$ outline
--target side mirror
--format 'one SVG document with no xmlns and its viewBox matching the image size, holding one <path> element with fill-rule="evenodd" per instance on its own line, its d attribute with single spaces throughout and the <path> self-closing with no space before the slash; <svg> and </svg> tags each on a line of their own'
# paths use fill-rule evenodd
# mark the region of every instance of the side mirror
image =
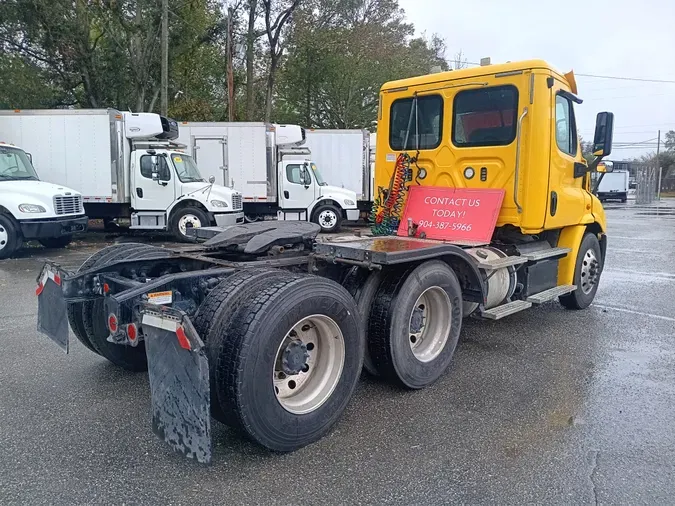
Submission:
<svg viewBox="0 0 675 506">
<path fill-rule="evenodd" d="M 32 159 L 32 154 L 27 152 L 25 153 L 32 165 L 33 160 Z"/>
<path fill-rule="evenodd" d="M 211 175 L 210 177 L 209 175 L 208 181 L 210 184 L 214 184 L 216 180 L 215 176 Z"/>
<path fill-rule="evenodd" d="M 610 112 L 599 112 L 596 118 L 595 134 L 593 144 L 593 155 L 599 157 L 609 156 L 612 150 L 614 114 Z"/>
</svg>

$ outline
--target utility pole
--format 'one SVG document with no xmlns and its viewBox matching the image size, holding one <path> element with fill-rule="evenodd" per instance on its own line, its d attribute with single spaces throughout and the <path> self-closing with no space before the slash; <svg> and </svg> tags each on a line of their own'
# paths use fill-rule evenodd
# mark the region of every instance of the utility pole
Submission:
<svg viewBox="0 0 675 506">
<path fill-rule="evenodd" d="M 235 117 L 234 90 L 233 65 L 234 50 L 233 49 L 233 25 L 232 21 L 234 10 L 232 7 L 228 7 L 227 28 L 227 80 L 228 102 L 228 118 L 230 122 L 233 122 Z"/>
<path fill-rule="evenodd" d="M 168 112 L 168 0 L 162 0 L 161 23 L 161 88 L 160 92 L 161 96 L 161 115 L 166 116 Z"/>
<path fill-rule="evenodd" d="M 661 132 L 659 129 L 658 134 L 657 146 L 656 157 L 656 162 L 658 174 L 657 198 L 660 202 L 661 184 L 661 180 L 662 172 L 660 164 L 659 156 L 660 152 L 660 136 Z"/>
</svg>

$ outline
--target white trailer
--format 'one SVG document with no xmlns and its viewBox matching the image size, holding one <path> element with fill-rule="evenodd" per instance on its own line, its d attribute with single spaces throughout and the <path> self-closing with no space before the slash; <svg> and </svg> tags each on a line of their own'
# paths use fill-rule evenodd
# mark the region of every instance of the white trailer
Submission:
<svg viewBox="0 0 675 506">
<path fill-rule="evenodd" d="M 312 153 L 312 158 L 321 169 L 325 179 L 338 186 L 352 190 L 356 193 L 360 209 L 368 210 L 372 201 L 373 175 L 371 168 L 371 145 L 373 153 L 375 144 L 371 142 L 371 135 L 367 130 L 357 129 L 307 129 L 306 134 L 306 145 Z"/>
<path fill-rule="evenodd" d="M 615 200 L 619 200 L 626 203 L 629 189 L 629 173 L 626 171 L 618 171 L 604 174 L 598 186 L 597 192 L 597 196 L 600 201 Z"/>
<path fill-rule="evenodd" d="M 207 182 L 200 173 L 195 162 L 175 140 L 178 136 L 178 126 L 176 122 L 152 113 L 124 113 L 111 109 L 96 110 L 40 110 L 0 111 L 0 138 L 19 144 L 32 153 L 34 162 L 44 180 L 57 184 L 73 187 L 83 195 L 84 207 L 89 217 L 128 223 L 132 229 L 169 230 L 180 239 L 189 240 L 188 228 L 212 225 L 226 226 L 244 222 L 241 194 L 227 187 Z"/>
<path fill-rule="evenodd" d="M 187 146 L 187 152 L 194 157 L 202 172 L 222 184 L 230 186 L 242 193 L 244 210 L 248 221 L 270 218 L 289 220 L 312 221 L 319 224 L 325 232 L 332 232 L 338 229 L 342 220 L 356 220 L 359 216 L 356 193 L 348 188 L 328 185 L 326 181 L 332 181 L 323 174 L 322 165 L 315 160 L 311 151 L 305 144 L 307 131 L 296 125 L 280 125 L 261 123 L 193 122 L 181 122 L 179 141 Z"/>
</svg>

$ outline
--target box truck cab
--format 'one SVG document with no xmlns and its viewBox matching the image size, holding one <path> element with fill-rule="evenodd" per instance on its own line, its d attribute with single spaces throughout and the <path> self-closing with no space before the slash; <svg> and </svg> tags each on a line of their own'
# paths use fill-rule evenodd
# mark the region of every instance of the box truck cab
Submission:
<svg viewBox="0 0 675 506">
<path fill-rule="evenodd" d="M 19 147 L 0 141 L 0 259 L 7 258 L 20 248 L 25 240 L 37 240 L 46 247 L 63 247 L 71 241 L 73 233 L 85 231 L 87 227 L 87 218 L 84 213 L 81 195 L 72 189 L 62 186 L 40 181 L 31 161 L 31 156 Z"/>
<path fill-rule="evenodd" d="M 243 208 L 248 222 L 271 218 L 286 221 L 312 221 L 320 225 L 324 232 L 336 232 L 343 220 L 358 220 L 357 193 L 348 189 L 330 185 L 321 173 L 321 164 L 313 160 L 312 153 L 305 144 L 305 130 L 299 126 L 259 123 L 185 122 L 180 125 L 180 141 L 188 146 L 188 150 L 194 157 L 204 175 L 231 186 L 243 194 Z"/>
<path fill-rule="evenodd" d="M 178 240 L 190 240 L 187 231 L 190 227 L 227 226 L 244 222 L 241 194 L 233 189 L 218 185 L 204 178 L 185 146 L 175 142 L 179 135 L 177 122 L 153 113 L 135 113 L 103 110 L 36 110 L 0 111 L 0 134 L 29 149 L 45 180 L 74 187 L 82 193 L 84 208 L 89 217 L 128 226 L 132 229 L 170 231 Z"/>
</svg>

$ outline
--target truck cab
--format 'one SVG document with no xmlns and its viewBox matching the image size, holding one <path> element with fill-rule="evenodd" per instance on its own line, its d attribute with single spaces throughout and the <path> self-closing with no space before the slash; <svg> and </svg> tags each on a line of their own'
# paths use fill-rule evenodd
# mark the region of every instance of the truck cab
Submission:
<svg viewBox="0 0 675 506">
<path fill-rule="evenodd" d="M 311 151 L 304 146 L 305 138 L 304 128 L 294 125 L 275 125 L 274 129 L 278 171 L 277 175 L 279 208 L 276 215 L 279 220 L 299 220 L 312 221 L 320 225 L 323 232 L 334 232 L 338 230 L 343 219 L 353 221 L 359 218 L 356 193 L 351 190 L 330 185 L 324 180 L 319 167 L 311 158 Z"/>
<path fill-rule="evenodd" d="M 596 266 L 602 266 L 606 244 L 606 218 L 601 202 L 592 192 L 590 173 L 597 170 L 599 162 L 611 152 L 613 115 L 607 111 L 597 115 L 593 154 L 597 157 L 590 165 L 582 157 L 574 108 L 581 104 L 573 72 L 564 75 L 542 60 L 530 60 L 421 76 L 387 83 L 381 88 L 377 141 L 375 183 L 375 207 L 381 209 L 386 202 L 397 211 L 391 214 L 400 217 L 407 187 L 411 185 L 503 191 L 503 198 L 493 235 L 493 244 L 519 245 L 537 241 L 571 251 L 545 274 L 545 287 L 566 286 L 576 290 L 564 300 L 572 298 L 577 306 L 587 305 L 594 295 L 597 284 L 591 290 L 578 278 L 587 274 L 577 267 L 579 256 L 588 255 Z M 408 160 L 403 171 L 398 169 L 402 154 Z M 582 242 L 598 246 L 581 252 Z M 595 267 L 593 275 L 597 282 L 601 268 Z M 391 187 L 403 190 L 391 196 Z"/>
<path fill-rule="evenodd" d="M 72 239 L 73 233 L 85 231 L 87 227 L 87 218 L 84 213 L 81 194 L 67 187 L 46 182 L 40 181 L 31 160 L 31 156 L 18 146 L 0 142 L 0 259 L 9 257 L 27 240 L 37 240 L 46 247 L 65 247 Z"/>
<path fill-rule="evenodd" d="M 131 229 L 167 229 L 180 239 L 189 240 L 188 229 L 214 225 L 225 227 L 244 222 L 241 193 L 215 183 L 214 179 L 207 180 L 203 178 L 193 157 L 186 153 L 185 146 L 172 141 L 178 136 L 178 127 L 176 122 L 147 113 L 125 113 L 124 125 L 126 138 L 130 140 L 132 148 L 130 166 Z"/>
</svg>

